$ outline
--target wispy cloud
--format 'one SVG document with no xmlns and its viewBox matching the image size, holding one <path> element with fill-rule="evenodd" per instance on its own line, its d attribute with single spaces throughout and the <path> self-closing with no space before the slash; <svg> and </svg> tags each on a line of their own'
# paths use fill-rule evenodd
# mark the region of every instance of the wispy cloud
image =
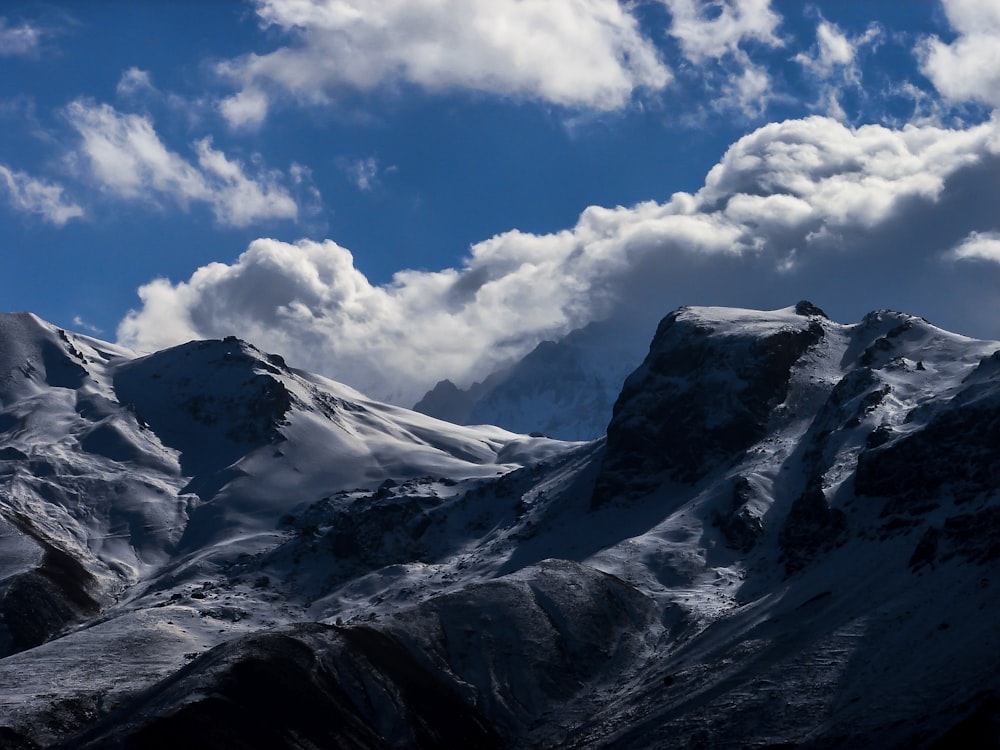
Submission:
<svg viewBox="0 0 1000 750">
<path fill-rule="evenodd" d="M 770 46 L 781 46 L 782 42 L 775 33 L 782 17 L 772 9 L 769 0 L 722 0 L 716 3 L 707 3 L 702 0 L 661 0 L 669 9 L 672 19 L 669 33 L 678 40 L 685 56 L 694 63 L 700 63 L 709 58 L 716 59 L 735 53 L 744 42 L 752 40 Z"/>
<path fill-rule="evenodd" d="M 376 156 L 370 156 L 361 158 L 353 159 L 342 158 L 337 160 L 338 165 L 350 181 L 362 192 L 371 192 L 381 185 L 380 174 L 396 172 L 396 167 L 391 165 L 385 168 Z"/>
<path fill-rule="evenodd" d="M 708 108 L 715 111 L 736 111 L 751 121 L 762 116 L 774 96 L 771 74 L 767 67 L 753 60 L 746 50 L 747 43 L 770 48 L 782 47 L 785 42 L 775 33 L 783 18 L 771 8 L 770 0 L 722 0 L 710 3 L 700 0 L 661 0 L 672 16 L 668 32 L 679 45 L 682 55 L 693 65 L 682 72 L 687 81 L 703 89 L 708 97 Z"/>
<path fill-rule="evenodd" d="M 817 27 L 816 34 L 817 41 L 814 50 L 810 53 L 803 52 L 796 55 L 795 60 L 820 77 L 828 77 L 835 68 L 853 65 L 855 58 L 855 45 L 841 30 L 836 24 L 821 20 Z"/>
<path fill-rule="evenodd" d="M 0 17 L 0 57 L 29 56 L 34 56 L 39 53 L 42 41 L 45 33 L 41 27 L 28 23 L 23 23 L 11 25 L 5 17 Z"/>
<path fill-rule="evenodd" d="M 266 219 L 297 219 L 299 205 L 282 182 L 292 179 L 277 171 L 258 168 L 251 173 L 243 162 L 233 159 L 214 147 L 211 138 L 202 138 L 193 142 L 194 160 L 189 160 L 164 146 L 149 117 L 120 112 L 109 105 L 79 99 L 70 104 L 66 111 L 69 122 L 81 137 L 79 152 L 86 171 L 105 193 L 123 199 L 156 203 L 166 199 L 186 209 L 191 203 L 204 203 L 210 207 L 217 222 L 222 225 L 245 226 Z"/>
<path fill-rule="evenodd" d="M 149 72 L 133 66 L 125 70 L 122 74 L 116 87 L 116 93 L 120 96 L 133 96 L 142 92 L 154 91 L 155 89 Z"/>
<path fill-rule="evenodd" d="M 971 232 L 967 237 L 946 255 L 953 260 L 984 260 L 1000 264 L 1000 232 Z"/>
<path fill-rule="evenodd" d="M 846 91 L 862 89 L 862 77 L 858 57 L 862 51 L 876 47 L 882 36 L 882 29 L 876 24 L 870 24 L 863 33 L 853 36 L 847 34 L 837 25 L 821 18 L 816 28 L 816 42 L 810 51 L 798 53 L 794 58 L 818 84 L 819 92 L 818 109 L 828 115 L 841 120 L 848 119 L 840 100 Z"/>
<path fill-rule="evenodd" d="M 732 55 L 735 69 L 728 77 L 712 106 L 718 111 L 737 110 L 749 119 L 756 119 L 764 115 L 773 95 L 771 78 L 765 66 L 754 64 L 746 54 L 739 50 Z"/>
<path fill-rule="evenodd" d="M 84 210 L 80 206 L 64 198 L 64 188 L 60 185 L 33 177 L 23 172 L 13 170 L 0 163 L 0 187 L 4 188 L 9 204 L 17 211 L 40 216 L 50 223 L 61 226 L 70 220 L 84 216 Z"/>
<path fill-rule="evenodd" d="M 81 316 L 77 315 L 74 316 L 72 321 L 74 326 L 78 329 L 89 331 L 90 333 L 99 334 L 103 333 L 102 329 L 88 323 Z"/>
</svg>

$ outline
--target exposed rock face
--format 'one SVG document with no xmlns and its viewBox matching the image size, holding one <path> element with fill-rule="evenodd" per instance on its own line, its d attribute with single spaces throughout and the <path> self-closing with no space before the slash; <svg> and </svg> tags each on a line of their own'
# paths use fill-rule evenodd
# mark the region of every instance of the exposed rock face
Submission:
<svg viewBox="0 0 1000 750">
<path fill-rule="evenodd" d="M 763 535 L 764 530 L 761 511 L 754 505 L 754 495 L 758 493 L 752 482 L 746 477 L 738 476 L 733 484 L 732 500 L 730 506 L 714 516 L 713 523 L 720 528 L 729 547 L 745 553 L 751 551 Z"/>
<path fill-rule="evenodd" d="M 911 567 L 918 570 L 921 566 L 942 563 L 957 558 L 979 565 L 992 565 L 1000 558 L 1000 508 L 991 506 L 977 512 L 957 514 L 946 518 L 941 526 L 933 525 L 924 532 L 910 560 Z"/>
<path fill-rule="evenodd" d="M 25 516 L 16 516 L 11 520 L 18 530 L 38 545 L 42 557 L 37 566 L 0 581 L 0 658 L 39 645 L 64 627 L 96 614 L 100 608 L 98 600 L 94 596 L 98 590 L 97 580 L 76 558 L 46 540 Z M 0 523 L 0 530 L 5 530 L 6 523 Z"/>
<path fill-rule="evenodd" d="M 926 420 L 920 429 L 906 431 L 892 439 L 892 432 L 880 439 L 886 441 L 865 451 L 859 459 L 856 484 L 858 494 L 893 498 L 888 510 L 892 512 L 937 503 L 948 497 L 961 505 L 1000 485 L 1000 464 L 997 460 L 997 448 L 1000 444 L 1000 381 L 986 372 L 995 370 L 998 357 L 994 355 L 982 363 L 969 377 L 964 387 L 947 402 L 912 414 L 910 424 Z"/>
<path fill-rule="evenodd" d="M 711 309 L 683 308 L 667 316 L 659 325 L 645 362 L 628 378 L 617 401 L 607 433 L 607 454 L 594 492 L 594 505 L 602 505 L 617 496 L 641 495 L 663 480 L 692 484 L 705 477 L 710 470 L 739 458 L 744 451 L 764 436 L 771 412 L 786 396 L 791 368 L 804 352 L 823 338 L 824 330 L 816 316 L 786 315 L 774 320 L 716 320 Z"/>
<path fill-rule="evenodd" d="M 779 537 L 779 543 L 786 569 L 791 574 L 805 567 L 810 561 L 823 552 L 827 552 L 843 543 L 847 526 L 847 516 L 843 510 L 830 507 L 821 489 L 814 485 L 794 501 L 781 529 Z"/>
</svg>

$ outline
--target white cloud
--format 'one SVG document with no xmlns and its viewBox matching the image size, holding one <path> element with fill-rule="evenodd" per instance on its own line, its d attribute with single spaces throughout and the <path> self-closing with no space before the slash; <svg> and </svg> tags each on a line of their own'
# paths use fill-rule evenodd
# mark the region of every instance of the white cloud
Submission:
<svg viewBox="0 0 1000 750">
<path fill-rule="evenodd" d="M 72 320 L 74 326 L 78 329 L 86 330 L 97 335 L 103 333 L 103 330 L 87 322 L 80 315 L 75 315 Z"/>
<path fill-rule="evenodd" d="M 23 172 L 12 170 L 0 163 L 0 186 L 5 187 L 8 199 L 13 208 L 21 212 L 39 215 L 50 223 L 61 226 L 71 219 L 83 217 L 84 211 L 80 206 L 64 199 L 64 187 L 34 178 Z"/>
<path fill-rule="evenodd" d="M 749 41 L 771 47 L 780 47 L 784 42 L 774 34 L 783 19 L 770 8 L 770 0 L 661 0 L 672 15 L 669 33 L 679 42 L 683 56 L 697 67 L 693 70 L 684 70 L 688 75 L 692 73 L 709 87 L 709 95 L 712 99 L 711 108 L 717 111 L 736 110 L 751 120 L 763 115 L 774 96 L 770 74 L 765 67 L 754 62 L 742 45 Z"/>
<path fill-rule="evenodd" d="M 246 226 L 256 221 L 270 219 L 296 219 L 299 206 L 282 183 L 284 176 L 279 172 L 262 170 L 248 176 L 246 166 L 214 148 L 210 138 L 199 139 L 193 145 L 197 161 L 193 163 L 167 148 L 160 139 L 149 117 L 120 112 L 109 105 L 77 100 L 67 107 L 67 117 L 82 139 L 80 150 L 90 174 L 106 193 L 123 199 L 153 201 L 166 198 L 185 208 L 192 202 L 205 203 L 210 207 L 217 222 L 223 225 Z"/>
<path fill-rule="evenodd" d="M 135 67 L 130 67 L 122 74 L 116 87 L 116 93 L 120 96 L 132 96 L 140 92 L 155 91 L 149 72 Z"/>
<path fill-rule="evenodd" d="M 19 25 L 10 26 L 5 17 L 0 17 L 0 57 L 32 56 L 38 53 L 43 36 L 41 29 L 28 23 L 23 23 Z"/>
<path fill-rule="evenodd" d="M 844 34 L 836 24 L 821 20 L 817 27 L 816 33 L 817 41 L 816 48 L 813 54 L 801 53 L 795 56 L 795 60 L 818 75 L 824 77 L 828 76 L 835 68 L 853 65 L 855 58 L 855 43 Z"/>
<path fill-rule="evenodd" d="M 1000 5 L 994 0 L 942 0 L 947 17 L 958 36 L 953 42 L 945 43 L 937 37 L 928 38 L 920 50 L 922 69 L 942 95 L 953 101 L 978 101 L 1000 108 Z"/>
<path fill-rule="evenodd" d="M 753 63 L 741 50 L 733 55 L 740 72 L 731 77 L 714 105 L 717 110 L 733 109 L 741 111 L 747 118 L 757 118 L 763 115 L 772 97 L 771 79 L 766 69 Z"/>
<path fill-rule="evenodd" d="M 267 117 L 269 106 L 268 97 L 259 89 L 252 87 L 248 87 L 236 94 L 223 100 L 219 105 L 220 112 L 230 125 L 236 128 L 250 128 L 261 124 Z"/>
<path fill-rule="evenodd" d="M 117 99 L 124 102 L 132 108 L 142 108 L 145 112 L 167 110 L 175 121 L 181 120 L 186 122 L 189 129 L 193 131 L 202 127 L 206 116 L 214 118 L 217 113 L 218 103 L 206 96 L 189 97 L 158 88 L 154 82 L 151 72 L 134 66 L 127 69 L 121 74 L 115 91 Z"/>
<path fill-rule="evenodd" d="M 973 231 L 963 241 L 949 252 L 946 256 L 954 260 L 968 260 L 973 259 L 990 261 L 996 263 L 1000 263 L 1000 232 L 977 232 Z"/>
<path fill-rule="evenodd" d="M 878 43 L 882 35 L 882 29 L 876 24 L 870 24 L 863 34 L 851 38 L 836 25 L 821 18 L 816 29 L 816 44 L 810 52 L 801 52 L 793 59 L 804 67 L 820 84 L 818 110 L 841 121 L 848 119 L 840 100 L 842 95 L 848 89 L 860 89 L 862 85 L 860 68 L 857 62 L 859 52 Z"/>
<path fill-rule="evenodd" d="M 734 53 L 745 40 L 753 40 L 771 46 L 781 46 L 781 40 L 774 34 L 782 18 L 770 8 L 770 0 L 662 0 L 671 12 L 672 21 L 669 33 L 679 41 L 684 55 L 693 62 L 699 63 L 708 58 L 718 58 Z"/>
<path fill-rule="evenodd" d="M 618 0 L 379 0 L 257 0 L 257 11 L 264 24 L 278 27 L 294 37 L 293 43 L 265 55 L 251 54 L 218 66 L 220 73 L 241 87 L 239 92 L 221 103 L 220 110 L 233 126 L 253 125 L 263 120 L 274 95 L 287 95 L 302 103 L 329 103 L 341 89 L 367 90 L 406 83 L 432 91 L 463 89 L 508 96 L 538 99 L 557 105 L 608 110 L 622 107 L 638 87 L 661 89 L 672 79 L 651 41 L 643 37 L 636 20 Z"/>
<path fill-rule="evenodd" d="M 897 130 L 879 126 L 851 128 L 827 117 L 768 124 L 733 144 L 697 193 L 678 193 L 665 203 L 645 202 L 629 208 L 587 208 L 572 229 L 541 236 L 513 230 L 474 245 L 462 267 L 434 272 L 402 271 L 388 285 L 373 285 L 354 265 L 351 253 L 333 242 L 257 240 L 232 264 L 210 263 L 179 284 L 159 279 L 139 289 L 143 306 L 124 319 L 118 331 L 121 342 L 147 351 L 193 338 L 238 334 L 303 366 L 338 378 L 376 396 L 410 405 L 441 377 L 464 383 L 479 378 L 510 357 L 522 355 L 540 341 L 609 315 L 626 316 L 646 327 L 676 304 L 744 304 L 781 306 L 823 289 L 849 288 L 853 304 L 885 307 L 913 285 L 944 283 L 919 265 L 956 241 L 948 234 L 977 221 L 963 196 L 951 201 L 948 186 L 972 179 L 980 167 L 989 181 L 1000 154 L 1000 124 L 994 121 L 963 130 L 912 126 Z M 923 314 L 933 296 L 923 289 L 911 294 Z M 986 195 L 985 220 L 996 216 L 995 196 Z M 984 195 L 976 185 L 965 185 L 969 196 Z"/>
<path fill-rule="evenodd" d="M 380 165 L 377 157 L 366 157 L 350 161 L 346 160 L 342 162 L 342 167 L 345 173 L 358 189 L 364 192 L 369 192 L 379 186 Z"/>
</svg>

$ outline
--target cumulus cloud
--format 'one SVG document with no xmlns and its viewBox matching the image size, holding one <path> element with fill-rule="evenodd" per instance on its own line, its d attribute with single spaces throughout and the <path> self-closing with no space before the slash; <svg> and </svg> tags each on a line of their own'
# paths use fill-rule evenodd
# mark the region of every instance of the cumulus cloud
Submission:
<svg viewBox="0 0 1000 750">
<path fill-rule="evenodd" d="M 139 289 L 143 307 L 128 314 L 117 332 L 122 343 L 147 351 L 193 338 L 239 334 L 303 367 L 326 373 L 373 395 L 410 405 L 441 377 L 467 384 L 546 339 L 608 316 L 651 330 L 655 320 L 680 303 L 780 307 L 810 295 L 835 314 L 859 315 L 876 307 L 896 306 L 923 314 L 952 311 L 958 293 L 942 291 L 943 284 L 968 282 L 926 265 L 971 231 L 995 231 L 1000 198 L 983 188 L 1000 164 L 1000 125 L 995 120 L 971 128 L 848 126 L 830 118 L 816 117 L 766 125 L 736 142 L 710 172 L 697 193 L 678 193 L 664 203 L 648 202 L 629 207 L 585 209 L 572 229 L 539 235 L 512 230 L 476 244 L 461 267 L 433 272 L 402 270 L 386 285 L 374 285 L 355 267 L 351 252 L 333 242 L 255 240 L 234 263 L 211 263 L 178 284 L 160 278 Z M 837 310 L 826 295 L 863 307 Z"/>
<path fill-rule="evenodd" d="M 928 38 L 920 50 L 922 69 L 942 95 L 953 101 L 979 101 L 994 107 L 1000 107 L 1000 5 L 994 0 L 942 0 L 946 15 L 958 38 L 948 44 L 937 37 Z"/>
<path fill-rule="evenodd" d="M 251 126 L 262 122 L 275 95 L 288 96 L 302 103 L 329 102 L 343 89 L 364 90 L 409 83 L 430 91 L 460 89 L 542 100 L 556 105 L 612 110 L 624 105 L 637 87 L 663 88 L 672 77 L 651 42 L 642 35 L 637 21 L 618 0 L 551 0 L 547 2 L 506 0 L 346 0 L 257 0 L 257 12 L 263 24 L 283 30 L 293 38 L 289 45 L 263 55 L 252 54 L 221 64 L 218 71 L 241 87 L 237 93 L 221 103 L 220 110 L 233 126 Z"/>
<path fill-rule="evenodd" d="M 298 204 L 281 182 L 286 178 L 278 171 L 259 170 L 254 174 L 248 174 L 246 164 L 230 158 L 213 146 L 210 137 L 194 141 L 194 163 L 164 146 L 149 117 L 122 113 L 108 105 L 77 99 L 65 110 L 69 121 L 81 136 L 80 152 L 89 174 L 107 194 L 124 199 L 156 202 L 166 198 L 186 209 L 192 202 L 208 204 L 218 224 L 243 227 L 260 220 L 298 218 Z"/>
<path fill-rule="evenodd" d="M 948 257 L 955 260 L 985 260 L 1000 264 L 1000 232 L 977 232 L 973 231 L 959 244 L 948 253 Z"/>
<path fill-rule="evenodd" d="M 0 57 L 29 56 L 36 55 L 39 51 L 44 34 L 40 28 L 29 23 L 24 23 L 10 26 L 6 18 L 0 16 Z"/>
<path fill-rule="evenodd" d="M 23 172 L 12 170 L 0 163 L 0 186 L 4 187 L 10 205 L 17 211 L 37 215 L 51 223 L 60 226 L 72 219 L 82 217 L 85 213 L 80 206 L 64 198 L 64 187 L 35 178 Z"/>
</svg>

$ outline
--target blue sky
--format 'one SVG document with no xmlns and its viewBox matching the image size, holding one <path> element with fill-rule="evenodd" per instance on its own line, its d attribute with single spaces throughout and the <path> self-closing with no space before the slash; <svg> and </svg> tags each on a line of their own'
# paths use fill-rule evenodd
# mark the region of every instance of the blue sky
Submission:
<svg viewBox="0 0 1000 750">
<path fill-rule="evenodd" d="M 782 307 L 806 296 L 846 321 L 877 307 L 899 307 L 970 335 L 1000 337 L 1000 183 L 1000 121 L 1000 8 L 993 0 L 793 2 L 789 0 L 310 0 L 7 2 L 0 5 L 0 292 L 3 310 L 28 309 L 60 325 L 147 350 L 194 338 L 235 334 L 381 397 L 409 404 L 440 377 L 466 383 L 537 344 L 599 319 L 650 331 L 658 318 L 681 303 Z"/>
</svg>

